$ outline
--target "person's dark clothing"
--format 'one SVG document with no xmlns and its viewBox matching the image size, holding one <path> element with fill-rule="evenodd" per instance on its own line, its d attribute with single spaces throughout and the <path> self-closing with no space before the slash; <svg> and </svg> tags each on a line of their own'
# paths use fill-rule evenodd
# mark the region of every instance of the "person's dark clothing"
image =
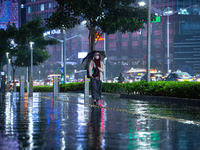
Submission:
<svg viewBox="0 0 200 150">
<path fill-rule="evenodd" d="M 121 73 L 120 76 L 118 78 L 118 82 L 121 83 L 124 81 L 124 78 Z"/>
<path fill-rule="evenodd" d="M 91 92 L 92 98 L 97 100 L 101 99 L 102 84 L 102 81 L 100 80 L 95 79 L 91 79 Z"/>
</svg>

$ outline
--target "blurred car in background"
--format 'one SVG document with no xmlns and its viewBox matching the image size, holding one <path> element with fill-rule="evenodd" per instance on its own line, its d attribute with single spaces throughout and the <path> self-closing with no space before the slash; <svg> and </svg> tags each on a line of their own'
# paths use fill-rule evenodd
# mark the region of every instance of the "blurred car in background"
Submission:
<svg viewBox="0 0 200 150">
<path fill-rule="evenodd" d="M 118 83 L 118 77 L 114 77 L 113 79 L 113 83 Z"/>
<path fill-rule="evenodd" d="M 200 74 L 197 74 L 195 77 L 195 81 L 200 82 Z"/>
<path fill-rule="evenodd" d="M 134 79 L 135 82 L 141 81 L 142 76 L 135 76 Z"/>
<path fill-rule="evenodd" d="M 113 78 L 109 77 L 108 79 L 107 77 L 107 83 L 113 83 L 114 79 L 113 81 Z"/>
<path fill-rule="evenodd" d="M 165 78 L 164 73 L 160 72 L 152 72 L 154 73 L 150 73 L 151 82 L 152 81 L 163 81 Z M 145 80 L 146 82 L 147 78 L 146 72 L 144 76 L 142 76 L 141 80 Z"/>
<path fill-rule="evenodd" d="M 168 75 L 165 80 L 166 81 L 195 81 L 194 77 L 189 74 L 190 73 L 178 71 L 177 72 L 173 72 Z"/>
<path fill-rule="evenodd" d="M 20 86 L 20 84 L 19 80 L 15 80 L 16 86 Z M 13 81 L 9 83 L 11 84 L 9 85 L 14 86 L 14 82 Z"/>
<path fill-rule="evenodd" d="M 45 79 L 44 85 L 52 85 L 52 81 L 48 79 L 46 81 Z"/>
</svg>

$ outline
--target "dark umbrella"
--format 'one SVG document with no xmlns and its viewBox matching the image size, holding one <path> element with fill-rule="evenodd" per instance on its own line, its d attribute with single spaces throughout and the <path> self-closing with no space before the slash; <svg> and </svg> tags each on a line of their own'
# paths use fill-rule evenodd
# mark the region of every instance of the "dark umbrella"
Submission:
<svg viewBox="0 0 200 150">
<path fill-rule="evenodd" d="M 81 64 L 83 69 L 86 70 L 87 70 L 90 62 L 93 58 L 95 53 L 98 52 L 101 56 L 101 60 L 104 60 L 105 56 L 106 58 L 105 51 L 92 51 L 92 52 L 88 54 L 84 59 L 83 57 L 83 60 Z"/>
</svg>

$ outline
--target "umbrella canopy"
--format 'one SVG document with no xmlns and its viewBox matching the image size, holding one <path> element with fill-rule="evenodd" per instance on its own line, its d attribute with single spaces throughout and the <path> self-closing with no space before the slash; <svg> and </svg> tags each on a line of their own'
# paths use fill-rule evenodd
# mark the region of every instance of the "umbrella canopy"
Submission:
<svg viewBox="0 0 200 150">
<path fill-rule="evenodd" d="M 93 58 L 95 53 L 98 52 L 101 56 L 101 60 L 104 60 L 106 56 L 105 53 L 105 51 L 94 51 L 90 53 L 84 58 L 83 59 L 83 60 L 81 64 L 83 69 L 86 70 L 87 70 L 90 62 Z"/>
</svg>

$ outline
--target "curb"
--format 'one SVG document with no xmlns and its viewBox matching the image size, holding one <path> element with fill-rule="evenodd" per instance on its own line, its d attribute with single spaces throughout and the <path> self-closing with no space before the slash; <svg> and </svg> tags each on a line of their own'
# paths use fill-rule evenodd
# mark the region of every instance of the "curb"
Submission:
<svg viewBox="0 0 200 150">
<path fill-rule="evenodd" d="M 198 106 L 199 108 L 200 104 L 200 99 L 194 99 L 184 98 L 172 97 L 156 96 L 140 95 L 134 95 L 124 94 L 120 94 L 120 98 L 129 98 L 135 100 L 149 101 L 154 102 L 168 103 L 172 104 L 188 106 Z"/>
</svg>

